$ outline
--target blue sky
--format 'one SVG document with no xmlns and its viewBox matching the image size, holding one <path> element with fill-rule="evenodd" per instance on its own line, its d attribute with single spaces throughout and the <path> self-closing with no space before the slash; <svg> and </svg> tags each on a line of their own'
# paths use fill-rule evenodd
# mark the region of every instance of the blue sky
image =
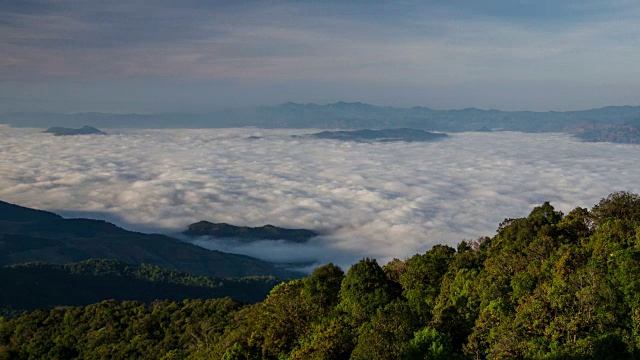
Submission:
<svg viewBox="0 0 640 360">
<path fill-rule="evenodd" d="M 640 1 L 550 1 L 278 1 L 132 0 L 128 1 L 10 0 L 0 2 L 0 109 L 7 111 L 36 110 L 72 112 L 79 111 L 148 112 L 182 111 L 201 112 L 220 107 L 283 103 L 287 101 L 326 103 L 337 101 L 359 101 L 382 105 L 407 106 L 421 105 L 439 109 L 473 107 L 512 110 L 571 110 L 613 105 L 639 105 L 640 81 Z"/>
</svg>

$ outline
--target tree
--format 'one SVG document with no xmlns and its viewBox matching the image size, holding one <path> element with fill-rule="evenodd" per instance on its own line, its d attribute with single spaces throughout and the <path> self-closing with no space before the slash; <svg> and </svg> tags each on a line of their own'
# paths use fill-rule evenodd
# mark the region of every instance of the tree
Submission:
<svg viewBox="0 0 640 360">
<path fill-rule="evenodd" d="M 603 198 L 598 204 L 594 206 L 591 212 L 594 220 L 598 225 L 608 219 L 612 218 L 634 222 L 640 222 L 640 195 L 625 191 L 611 193 L 607 198 Z"/>
<path fill-rule="evenodd" d="M 436 299 L 440 292 L 441 279 L 448 270 L 449 263 L 453 260 L 456 252 L 453 248 L 445 245 L 437 245 L 424 254 L 413 256 L 405 262 L 404 272 L 400 277 L 400 283 L 403 289 L 403 295 L 408 301 L 413 311 L 423 318 L 426 322 L 431 316 L 431 312 Z"/>
<path fill-rule="evenodd" d="M 248 342 L 250 346 L 261 348 L 263 358 L 276 359 L 279 355 L 288 353 L 293 349 L 299 338 L 307 332 L 316 316 L 310 307 L 310 303 L 301 295 L 304 285 L 302 280 L 295 280 L 288 283 L 276 286 L 265 301 L 257 305 L 248 319 L 248 327 L 251 333 Z"/>
<path fill-rule="evenodd" d="M 343 280 L 341 285 L 340 294 L 340 309 L 345 312 L 358 324 L 362 324 L 372 316 L 377 309 L 385 305 L 399 295 L 389 282 L 386 275 L 378 264 L 375 259 L 365 258 L 352 266 Z"/>
<path fill-rule="evenodd" d="M 334 306 L 338 303 L 341 284 L 344 277 L 344 272 L 337 266 L 332 263 L 319 267 L 308 277 L 303 280 L 303 294 L 310 298 L 309 301 L 316 303 L 320 307 L 321 315 L 326 315 L 330 310 Z"/>
<path fill-rule="evenodd" d="M 383 308 L 378 309 L 370 322 L 364 324 L 360 329 L 357 344 L 351 356 L 351 360 L 392 360 L 399 359 L 408 343 L 412 338 L 414 333 L 419 327 L 419 321 L 414 315 L 405 301 L 396 299 Z"/>
<path fill-rule="evenodd" d="M 290 355 L 290 359 L 309 360 L 349 360 L 356 343 L 356 329 L 351 326 L 345 317 L 334 314 L 325 318 L 303 337 L 299 342 L 298 347 L 293 350 Z"/>
<path fill-rule="evenodd" d="M 401 276 L 405 271 L 405 263 L 397 258 L 395 258 L 384 266 L 382 268 L 386 275 L 389 280 L 393 282 L 398 283 Z"/>
<path fill-rule="evenodd" d="M 415 333 L 414 337 L 411 341 L 404 354 L 403 360 L 450 360 L 454 358 L 450 345 L 450 339 L 445 335 L 430 327 L 427 327 Z"/>
</svg>

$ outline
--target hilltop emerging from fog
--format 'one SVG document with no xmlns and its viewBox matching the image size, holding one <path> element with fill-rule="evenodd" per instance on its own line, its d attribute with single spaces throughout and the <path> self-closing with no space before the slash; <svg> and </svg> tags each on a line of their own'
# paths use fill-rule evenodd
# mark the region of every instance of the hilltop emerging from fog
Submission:
<svg viewBox="0 0 640 360">
<path fill-rule="evenodd" d="M 50 133 L 56 136 L 62 136 L 83 135 L 95 135 L 93 134 L 102 135 L 106 135 L 106 133 L 96 128 L 89 126 L 84 126 L 80 128 L 53 127 L 46 130 L 45 133 Z"/>
</svg>

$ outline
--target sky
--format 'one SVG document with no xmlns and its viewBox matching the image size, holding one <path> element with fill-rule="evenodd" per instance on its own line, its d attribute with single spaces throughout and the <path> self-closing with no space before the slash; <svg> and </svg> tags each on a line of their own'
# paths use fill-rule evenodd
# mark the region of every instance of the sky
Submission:
<svg viewBox="0 0 640 360">
<path fill-rule="evenodd" d="M 361 143 L 290 136 L 308 133 L 314 130 L 219 129 L 161 130 L 106 129 L 109 135 L 57 137 L 32 128 L 14 128 L 0 124 L 0 199 L 20 205 L 57 212 L 65 216 L 103 219 L 132 230 L 175 235 L 197 221 L 223 222 L 241 226 L 262 226 L 268 224 L 289 228 L 304 228 L 317 231 L 322 235 L 301 246 L 267 241 L 247 246 L 229 241 L 197 240 L 198 245 L 275 261 L 335 263 L 345 268 L 366 256 L 375 257 L 382 265 L 395 257 L 402 259 L 427 250 L 436 244 L 455 245 L 464 239 L 474 240 L 481 236 L 493 236 L 503 219 L 524 217 L 546 201 L 565 213 L 579 206 L 589 208 L 614 191 L 640 192 L 639 146 L 631 144 L 587 143 L 562 133 L 478 132 L 456 133 L 439 142 L 415 143 L 394 142 Z"/>
<path fill-rule="evenodd" d="M 218 108 L 277 104 L 289 101 L 324 103 L 351 101 L 397 106 L 426 106 L 438 109 L 475 107 L 509 110 L 579 110 L 611 105 L 637 105 L 640 91 L 640 2 L 629 0 L 575 0 L 381 1 L 268 1 L 142 0 L 82 1 L 60 0 L 8 0 L 0 2 L 0 110 L 7 111 L 108 112 L 204 112 Z"/>
</svg>

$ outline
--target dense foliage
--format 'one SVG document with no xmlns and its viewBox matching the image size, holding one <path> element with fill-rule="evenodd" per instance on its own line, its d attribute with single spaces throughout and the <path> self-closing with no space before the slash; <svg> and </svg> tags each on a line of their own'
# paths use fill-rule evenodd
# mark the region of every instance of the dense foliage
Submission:
<svg viewBox="0 0 640 360">
<path fill-rule="evenodd" d="M 144 303 L 127 301 L 123 302 L 106 301 L 84 307 L 72 308 L 58 308 L 51 310 L 38 310 L 26 316 L 7 322 L 0 322 L 0 359 L 70 359 L 75 358 L 94 359 L 182 359 L 187 354 L 197 354 L 218 340 L 226 325 L 232 321 L 235 311 L 240 310 L 241 304 L 227 298 L 211 300 L 189 300 L 179 303 L 166 301 L 154 303 L 148 307 Z"/>
<path fill-rule="evenodd" d="M 456 249 L 440 245 L 403 261 L 395 260 L 381 268 L 373 259 L 363 259 L 346 272 L 331 264 L 318 268 L 307 278 L 277 285 L 264 302 L 245 306 L 226 300 L 156 303 L 148 307 L 138 303 L 105 302 L 80 308 L 61 308 L 36 312 L 0 323 L 0 358 L 92 358 L 297 359 L 628 359 L 640 357 L 640 196 L 626 192 L 617 192 L 604 199 L 592 209 L 577 208 L 565 215 L 546 203 L 536 208 L 525 218 L 504 220 L 494 237 L 459 243 Z"/>
<path fill-rule="evenodd" d="M 151 265 L 134 265 L 112 260 L 90 260 L 78 263 L 64 264 L 31 263 L 7 266 L 0 269 L 0 283 L 2 287 L 0 294 L 0 316 L 12 317 L 26 310 L 35 310 L 39 308 L 49 308 L 62 305 L 69 306 L 87 305 L 105 300 L 132 300 L 150 303 L 158 299 L 180 301 L 187 299 L 206 299 L 228 297 L 245 302 L 253 303 L 264 300 L 272 288 L 280 282 L 272 277 L 221 278 L 196 276 Z"/>
</svg>

